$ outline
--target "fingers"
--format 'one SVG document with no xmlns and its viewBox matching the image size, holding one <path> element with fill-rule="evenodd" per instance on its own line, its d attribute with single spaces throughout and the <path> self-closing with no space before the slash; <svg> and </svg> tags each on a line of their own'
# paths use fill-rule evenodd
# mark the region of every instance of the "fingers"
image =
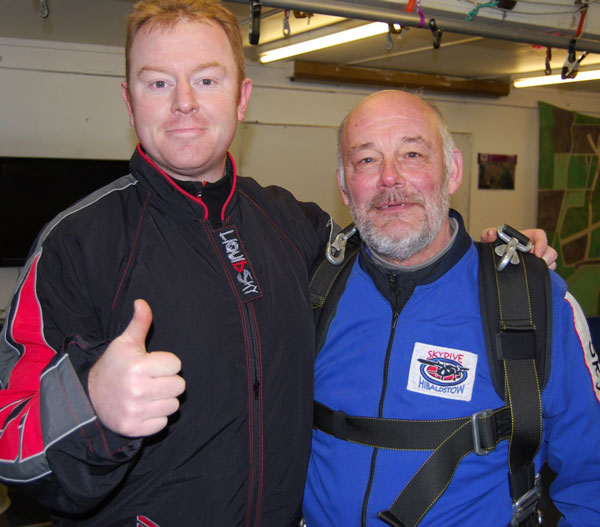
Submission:
<svg viewBox="0 0 600 527">
<path fill-rule="evenodd" d="M 158 417 L 150 419 L 144 421 L 134 430 L 129 433 L 125 433 L 121 434 L 127 437 L 147 437 L 155 434 L 159 432 L 168 425 L 168 417 Z"/>
<path fill-rule="evenodd" d="M 548 242 L 547 237 L 544 231 L 540 229 L 523 229 L 522 233 L 529 238 L 532 244 L 531 252 L 533 252 L 537 257 L 542 258 L 546 251 L 548 247 Z"/>
<path fill-rule="evenodd" d="M 180 405 L 177 396 L 184 392 L 186 382 L 180 377 L 176 377 L 154 379 L 150 381 L 151 386 L 142 394 L 125 399 L 126 404 L 122 405 L 119 426 L 119 434 L 129 437 L 143 437 L 154 434 L 166 427 L 168 423 L 168 417 L 177 411 Z"/>
<path fill-rule="evenodd" d="M 173 376 L 180 372 L 181 368 L 181 361 L 174 353 L 157 351 L 155 352 L 149 353 L 143 358 L 142 363 L 145 373 L 152 377 Z"/>
<path fill-rule="evenodd" d="M 490 243 L 495 241 L 497 237 L 497 231 L 496 227 L 488 227 L 482 230 L 480 241 Z"/>
<path fill-rule="evenodd" d="M 532 252 L 538 257 L 543 259 L 551 270 L 556 270 L 556 261 L 558 257 L 558 254 L 556 250 L 548 244 L 548 239 L 544 229 L 527 229 L 522 232 L 531 239 L 533 245 Z"/>
<path fill-rule="evenodd" d="M 181 360 L 174 354 L 166 351 L 146 352 L 146 339 L 152 323 L 152 312 L 149 305 L 143 300 L 137 300 L 134 304 L 134 315 L 126 328 L 107 348 L 91 369 L 88 379 L 88 390 L 92 404 L 98 417 L 106 427 L 122 435 L 130 437 L 141 437 L 155 433 L 167 425 L 168 417 L 179 408 L 178 396 L 185 391 L 185 381 L 179 374 L 182 367 Z"/>
<path fill-rule="evenodd" d="M 557 265 L 556 262 L 558 255 L 557 251 L 553 247 L 548 246 L 542 257 L 548 266 L 550 270 L 555 270 Z"/>
<path fill-rule="evenodd" d="M 143 391 L 138 391 L 138 396 L 142 396 L 143 400 L 150 402 L 153 401 L 166 400 L 176 398 L 184 392 L 186 387 L 185 380 L 180 376 L 174 374 L 170 376 L 163 376 L 150 379 L 143 388 Z"/>
</svg>

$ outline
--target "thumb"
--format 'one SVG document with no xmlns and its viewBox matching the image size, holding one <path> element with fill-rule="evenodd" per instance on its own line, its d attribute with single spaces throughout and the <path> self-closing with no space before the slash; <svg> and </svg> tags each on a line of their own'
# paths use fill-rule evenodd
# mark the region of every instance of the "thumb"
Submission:
<svg viewBox="0 0 600 527">
<path fill-rule="evenodd" d="M 152 312 L 150 307 L 146 301 L 138 298 L 134 303 L 134 313 L 132 318 L 126 329 L 121 333 L 121 338 L 133 343 L 145 349 L 145 343 L 152 321 Z"/>
</svg>

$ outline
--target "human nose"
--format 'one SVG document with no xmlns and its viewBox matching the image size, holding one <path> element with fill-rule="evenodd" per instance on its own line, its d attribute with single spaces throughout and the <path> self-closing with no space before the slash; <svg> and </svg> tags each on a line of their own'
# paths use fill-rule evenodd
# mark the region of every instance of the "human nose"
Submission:
<svg viewBox="0 0 600 527">
<path fill-rule="evenodd" d="M 379 180 L 379 185 L 383 187 L 404 186 L 405 182 L 400 165 L 395 159 L 384 159 L 381 169 Z"/>
<path fill-rule="evenodd" d="M 174 100 L 173 103 L 173 111 L 175 112 L 188 113 L 196 111 L 198 107 L 198 105 L 193 88 L 189 83 L 178 83 L 176 87 Z"/>
</svg>

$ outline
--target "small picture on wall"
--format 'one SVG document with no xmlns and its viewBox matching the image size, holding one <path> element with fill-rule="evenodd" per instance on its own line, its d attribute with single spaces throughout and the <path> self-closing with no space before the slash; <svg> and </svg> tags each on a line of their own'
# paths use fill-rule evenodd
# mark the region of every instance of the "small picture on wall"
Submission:
<svg viewBox="0 0 600 527">
<path fill-rule="evenodd" d="M 484 154 L 480 153 L 478 155 L 479 179 L 479 189 L 507 189 L 514 190 L 515 170 L 517 159 L 517 155 Z"/>
</svg>

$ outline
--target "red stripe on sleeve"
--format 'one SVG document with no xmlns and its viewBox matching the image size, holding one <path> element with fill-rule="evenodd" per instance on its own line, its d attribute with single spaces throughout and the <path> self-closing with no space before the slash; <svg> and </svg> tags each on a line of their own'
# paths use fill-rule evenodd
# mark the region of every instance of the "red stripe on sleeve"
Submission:
<svg viewBox="0 0 600 527">
<path fill-rule="evenodd" d="M 0 458 L 5 459 L 27 458 L 44 450 L 41 424 L 40 407 L 40 377 L 44 369 L 55 355 L 54 351 L 45 340 L 43 332 L 43 322 L 40 304 L 36 294 L 35 286 L 39 254 L 32 263 L 25 279 L 22 284 L 18 301 L 14 307 L 15 311 L 11 316 L 8 336 L 11 343 L 20 354 L 9 378 L 7 389 L 0 391 L 0 424 L 2 431 L 0 438 Z M 19 403 L 24 405 L 19 412 L 7 421 Z M 20 443 L 21 432 L 18 428 L 23 420 L 23 444 Z"/>
</svg>

